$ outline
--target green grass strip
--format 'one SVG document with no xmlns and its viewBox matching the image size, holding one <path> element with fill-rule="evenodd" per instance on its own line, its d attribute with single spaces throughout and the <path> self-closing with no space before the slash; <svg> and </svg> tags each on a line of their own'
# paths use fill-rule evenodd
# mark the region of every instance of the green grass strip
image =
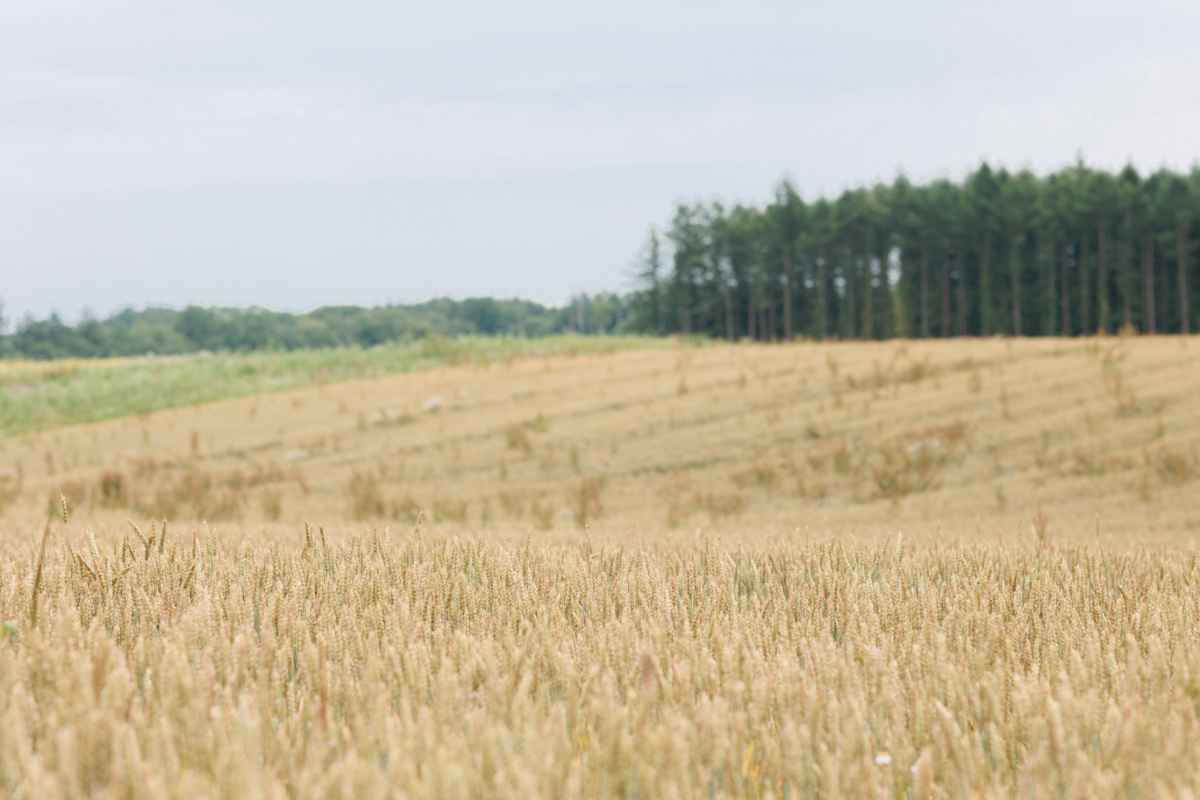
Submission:
<svg viewBox="0 0 1200 800">
<path fill-rule="evenodd" d="M 363 349 L 347 348 L 271 352 L 198 354 L 180 356 L 48 361 L 0 361 L 0 437 L 184 406 L 366 377 L 403 373 L 442 366 L 533 355 L 593 354 L 638 349 L 659 349 L 679 346 L 679 340 L 647 337 L 562 335 L 537 339 L 473 336 L 451 339 L 436 337 Z"/>
</svg>

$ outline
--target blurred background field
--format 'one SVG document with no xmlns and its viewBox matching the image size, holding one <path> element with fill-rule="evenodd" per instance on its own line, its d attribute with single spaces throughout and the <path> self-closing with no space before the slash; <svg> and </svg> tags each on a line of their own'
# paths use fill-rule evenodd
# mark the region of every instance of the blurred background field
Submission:
<svg viewBox="0 0 1200 800">
<path fill-rule="evenodd" d="M 590 353 L 670 346 L 661 339 L 646 337 L 581 337 L 567 334 L 533 339 L 499 336 L 428 337 L 376 346 L 238 353 L 227 352 L 91 359 L 25 360 L 0 360 L 0 434 L 8 436 L 55 427 L 101 420 L 267 392 L 431 368 L 435 366 L 535 354 Z"/>
<path fill-rule="evenodd" d="M 754 544 L 798 535 L 866 538 L 903 532 L 912 539 L 1067 540 L 1125 545 L 1190 545 L 1200 531 L 1200 402 L 1200 342 L 1176 336 L 719 345 L 666 340 L 564 337 L 549 340 L 459 339 L 377 349 L 4 366 L 0 488 L 6 544 L 25 546 L 62 494 L 79 524 L 123 536 L 126 520 L 169 519 L 178 531 L 210 528 L 231 540 L 297 540 L 306 520 L 339 534 L 376 527 L 408 532 L 420 515 L 428 531 L 550 541 L 588 536 L 620 542 L 691 541 L 710 534 Z"/>
</svg>

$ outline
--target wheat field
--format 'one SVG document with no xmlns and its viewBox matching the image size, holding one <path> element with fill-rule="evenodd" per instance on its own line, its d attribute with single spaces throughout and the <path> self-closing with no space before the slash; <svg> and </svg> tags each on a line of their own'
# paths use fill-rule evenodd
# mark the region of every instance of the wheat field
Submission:
<svg viewBox="0 0 1200 800">
<path fill-rule="evenodd" d="M 900 539 L 854 544 L 798 542 L 751 550 L 702 547 L 524 546 L 355 534 L 333 545 L 315 530 L 303 547 L 221 548 L 214 537 L 162 539 L 149 530 L 109 551 L 89 535 L 64 537 L 45 554 L 4 559 L 0 663 L 0 781 L 13 797 L 743 797 L 1184 796 L 1200 778 L 1200 595 L 1194 558 L 1061 547 L 948 546 L 914 551 Z"/>
<path fill-rule="evenodd" d="M 102 532 L 125 530 L 125 520 L 168 519 L 194 527 L 204 521 L 235 544 L 245 539 L 295 543 L 305 520 L 334 529 L 410 528 L 420 512 L 434 534 L 568 541 L 586 527 L 597 541 L 629 542 L 714 535 L 751 544 L 782 533 L 869 537 L 903 530 L 913 542 L 963 537 L 993 541 L 1031 537 L 1036 517 L 1049 535 L 1078 542 L 1191 545 L 1200 529 L 1200 504 L 1193 500 L 1200 463 L 1200 339 L 1152 338 L 989 340 L 688 347 L 593 354 L 509 358 L 259 395 L 0 439 L 0 499 L 6 524 L 28 540 L 64 494 L 80 520 Z"/>
<path fill-rule="evenodd" d="M 1200 781 L 1200 663 L 1197 570 L 1200 341 L 1166 338 L 680 346 L 667 350 L 510 358 L 267 394 L 0 439 L 0 788 L 10 797 L 1112 797 L 1191 796 Z"/>
</svg>

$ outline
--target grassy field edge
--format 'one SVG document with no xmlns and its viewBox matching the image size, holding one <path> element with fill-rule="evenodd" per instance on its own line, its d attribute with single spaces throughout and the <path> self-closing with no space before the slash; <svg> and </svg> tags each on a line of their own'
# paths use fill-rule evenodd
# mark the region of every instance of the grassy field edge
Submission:
<svg viewBox="0 0 1200 800">
<path fill-rule="evenodd" d="M 42 361 L 0 361 L 0 436 L 7 437 L 76 424 L 94 422 L 239 397 L 474 362 L 546 355 L 606 353 L 634 349 L 657 349 L 681 346 L 678 338 L 561 335 L 536 339 L 501 336 L 430 337 L 415 341 L 374 347 L 240 353 L 206 353 L 178 356 Z"/>
</svg>

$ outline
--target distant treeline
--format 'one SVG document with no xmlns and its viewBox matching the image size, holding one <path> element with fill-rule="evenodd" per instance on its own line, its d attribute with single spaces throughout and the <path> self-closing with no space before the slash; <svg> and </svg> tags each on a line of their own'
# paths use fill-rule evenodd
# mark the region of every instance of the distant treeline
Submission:
<svg viewBox="0 0 1200 800">
<path fill-rule="evenodd" d="M 43 320 L 25 318 L 10 335 L 0 337 L 0 352 L 9 357 L 43 359 L 189 353 L 205 350 L 235 352 L 364 346 L 436 336 L 452 337 L 465 334 L 504 335 L 536 337 L 572 331 L 591 334 L 620 332 L 632 326 L 626 301 L 616 294 L 578 295 L 565 307 L 548 307 L 526 300 L 482 298 L 461 300 L 439 299 L 417 304 L 366 308 L 350 306 L 323 307 L 305 314 L 280 313 L 262 309 L 205 308 L 124 310 L 101 320 L 89 316 L 71 326 L 54 314 Z"/>
<path fill-rule="evenodd" d="M 0 354 L 39 359 L 143 354 L 368 346 L 435 335 L 494 334 L 535 337 L 565 332 L 679 334 L 739 339 L 942 337 L 970 335 L 1076 335 L 1121 329 L 1151 333 L 1196 331 L 1200 202 L 1200 167 L 1185 176 L 1164 169 L 1143 177 L 1131 165 L 1115 175 L 1078 164 L 1044 177 L 993 169 L 985 163 L 959 183 L 942 179 L 919 187 L 902 176 L 891 183 L 845 190 L 839 197 L 805 202 L 787 180 L 766 207 L 680 204 L 667 231 L 652 230 L 638 261 L 635 289 L 628 294 L 579 295 L 561 308 L 515 299 L 471 298 L 369 308 L 341 306 L 296 315 L 257 309 L 206 308 L 125 310 L 102 320 L 89 317 L 69 326 L 53 315 L 43 321 L 27 318 L 0 342 Z"/>
<path fill-rule="evenodd" d="M 959 183 L 941 179 L 920 187 L 900 176 L 893 183 L 846 190 L 837 198 L 804 202 L 790 182 L 781 183 L 773 202 L 762 208 L 711 204 L 680 205 L 664 237 L 652 231 L 641 258 L 638 289 L 630 298 L 638 329 L 756 339 L 839 336 L 844 338 L 937 337 L 968 335 L 1078 335 L 1124 328 L 1150 333 L 1196 331 L 1197 239 L 1200 232 L 1200 169 L 1187 176 L 1164 170 L 1143 177 L 1131 166 L 1114 175 L 1079 164 L 1044 177 L 992 169 L 985 163 Z"/>
</svg>

